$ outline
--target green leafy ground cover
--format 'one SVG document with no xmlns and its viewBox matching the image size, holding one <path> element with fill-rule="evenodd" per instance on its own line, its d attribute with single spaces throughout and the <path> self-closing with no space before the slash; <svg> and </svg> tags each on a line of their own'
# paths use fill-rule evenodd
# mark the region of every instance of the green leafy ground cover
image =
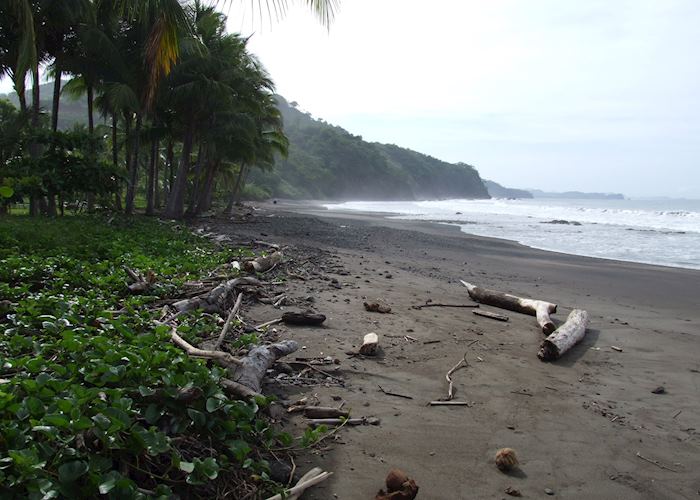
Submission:
<svg viewBox="0 0 700 500">
<path fill-rule="evenodd" d="M 202 275 L 234 257 L 234 250 L 221 251 L 186 230 L 152 220 L 110 220 L 96 216 L 43 220 L 21 217 L 0 218 L 0 419 L 0 498 L 66 498 L 213 497 L 227 492 L 235 499 L 277 488 L 267 477 L 267 464 L 258 449 L 290 444 L 290 437 L 273 431 L 258 411 L 267 401 L 247 402 L 230 400 L 216 383 L 222 372 L 188 356 L 169 342 L 169 328 L 155 324 L 161 310 L 153 304 L 157 299 L 175 295 L 182 282 Z M 150 296 L 130 296 L 126 293 L 124 265 L 144 271 L 151 268 L 159 278 Z M 211 335 L 217 327 L 211 317 L 195 313 L 185 319 L 179 332 L 191 341 Z"/>
</svg>

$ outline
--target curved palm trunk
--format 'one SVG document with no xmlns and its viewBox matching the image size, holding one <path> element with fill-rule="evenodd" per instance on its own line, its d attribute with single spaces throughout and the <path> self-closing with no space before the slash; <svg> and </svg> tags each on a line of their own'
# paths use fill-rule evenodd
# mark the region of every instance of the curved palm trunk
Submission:
<svg viewBox="0 0 700 500">
<path fill-rule="evenodd" d="M 88 130 L 91 135 L 94 131 L 94 90 L 92 85 L 88 83 L 87 90 L 87 95 L 88 117 Z"/>
<path fill-rule="evenodd" d="M 183 217 L 186 186 L 190 167 L 190 157 L 193 143 L 194 131 L 194 127 L 190 123 L 184 137 L 182 154 L 178 169 L 177 174 L 173 183 L 164 215 L 169 218 L 174 219 L 179 219 Z"/>
<path fill-rule="evenodd" d="M 52 104 L 51 125 L 52 132 L 56 133 L 58 126 L 59 103 L 61 87 L 61 76 L 62 72 L 61 70 L 60 59 L 57 57 L 55 61 L 56 77 L 54 83 Z M 49 216 L 57 216 L 56 196 L 53 192 L 47 195 L 47 207 Z"/>
<path fill-rule="evenodd" d="M 125 213 L 129 215 L 133 214 L 135 200 L 136 186 L 138 175 L 139 152 L 140 146 L 140 136 L 139 138 L 142 122 L 142 117 L 140 113 L 137 116 L 134 131 L 134 138 L 132 146 L 131 163 L 129 167 L 129 174 L 127 184 L 127 193 L 125 205 Z"/>
<path fill-rule="evenodd" d="M 146 209 L 146 215 L 154 215 L 154 207 L 157 176 L 158 153 L 159 145 L 159 141 L 154 139 L 151 144 L 151 152 L 147 182 L 146 200 L 147 204 Z"/>
<path fill-rule="evenodd" d="M 94 132 L 94 116 L 93 112 L 94 102 L 94 90 L 92 85 L 88 83 L 87 88 L 87 95 L 88 117 L 88 130 L 91 137 Z M 88 212 L 93 212 L 95 203 L 95 198 L 94 193 L 90 192 L 87 195 L 87 208 Z M 95 161 L 94 152 L 90 151 L 92 161 Z"/>
<path fill-rule="evenodd" d="M 200 140 L 197 156 L 197 161 L 195 165 L 194 176 L 194 184 L 186 215 L 190 216 L 194 215 L 196 206 L 199 198 L 202 184 L 201 180 L 202 174 L 202 165 L 205 161 L 204 146 L 204 142 Z"/>
<path fill-rule="evenodd" d="M 55 61 L 55 70 L 56 74 L 54 83 L 53 94 L 51 122 L 52 131 L 56 133 L 58 126 L 58 121 L 59 109 L 61 86 L 61 77 L 62 73 L 60 59 L 57 57 Z"/>
<path fill-rule="evenodd" d="M 170 137 L 168 143 L 167 151 L 166 155 L 167 171 L 167 190 L 168 196 L 172 189 L 174 181 L 174 142 L 172 137 Z"/>
<path fill-rule="evenodd" d="M 22 116 L 26 117 L 27 113 L 27 104 L 25 90 L 23 89 L 20 91 L 16 91 L 18 98 L 20 106 L 20 109 Z"/>
<path fill-rule="evenodd" d="M 116 112 L 112 112 L 112 124 L 111 128 L 112 136 L 112 160 L 115 171 L 118 169 L 119 152 L 118 143 L 118 117 Z M 120 211 L 122 210 L 121 201 L 121 187 L 118 183 L 114 194 L 115 210 Z"/>
<path fill-rule="evenodd" d="M 154 190 L 154 205 L 156 210 L 159 210 L 161 206 L 161 200 L 160 177 L 161 168 L 160 159 L 160 150 L 157 153 L 157 160 L 156 160 L 154 176 L 155 177 Z"/>
<path fill-rule="evenodd" d="M 32 103 L 31 122 L 32 129 L 36 130 L 39 126 L 40 106 L 39 72 L 37 63 L 35 67 L 32 70 L 33 83 L 32 92 Z M 45 204 L 43 198 L 38 195 L 32 195 L 30 198 L 30 215 L 35 216 L 40 214 Z M 40 147 L 38 143 L 33 140 L 29 147 L 29 152 L 32 159 L 37 159 L 40 154 Z"/>
<path fill-rule="evenodd" d="M 247 169 L 247 165 L 241 164 L 234 189 L 232 190 L 227 207 L 225 213 L 232 215 L 234 207 L 238 197 L 237 195 L 241 187 L 242 181 L 246 173 Z"/>
<path fill-rule="evenodd" d="M 211 207 L 211 200 L 216 170 L 218 166 L 218 162 L 207 161 L 206 176 L 198 198 L 195 213 L 200 214 L 207 210 Z"/>
</svg>

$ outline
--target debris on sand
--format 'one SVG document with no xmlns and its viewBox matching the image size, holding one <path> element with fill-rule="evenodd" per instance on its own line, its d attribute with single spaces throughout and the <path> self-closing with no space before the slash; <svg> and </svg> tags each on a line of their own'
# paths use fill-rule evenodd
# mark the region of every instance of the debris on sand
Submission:
<svg viewBox="0 0 700 500">
<path fill-rule="evenodd" d="M 364 302 L 364 308 L 369 312 L 376 312 L 385 314 L 391 312 L 391 307 L 385 304 L 378 301 L 371 302 Z"/>
<path fill-rule="evenodd" d="M 519 463 L 514 449 L 508 448 L 502 448 L 497 451 L 495 458 L 495 461 L 497 468 L 503 472 L 507 472 L 512 470 L 517 467 Z"/>
<path fill-rule="evenodd" d="M 377 354 L 378 348 L 379 339 L 376 333 L 371 332 L 365 335 L 363 339 L 363 343 L 359 350 L 360 354 L 368 356 L 374 356 Z"/>
<path fill-rule="evenodd" d="M 375 500 L 413 500 L 417 495 L 419 489 L 414 480 L 409 478 L 404 472 L 398 469 L 392 469 L 388 474 L 385 481 L 386 485 L 386 493 L 382 488 L 376 495 Z"/>
</svg>

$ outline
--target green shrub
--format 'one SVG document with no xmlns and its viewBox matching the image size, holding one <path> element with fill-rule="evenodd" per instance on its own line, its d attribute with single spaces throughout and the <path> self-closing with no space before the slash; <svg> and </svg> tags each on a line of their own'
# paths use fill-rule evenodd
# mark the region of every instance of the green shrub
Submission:
<svg viewBox="0 0 700 500">
<path fill-rule="evenodd" d="M 0 304 L 6 304 L 0 311 L 0 470 L 0 497 L 10 499 L 95 498 L 103 494 L 110 498 L 168 497 L 174 493 L 185 497 L 211 496 L 218 481 L 235 484 L 231 477 L 258 477 L 258 485 L 267 486 L 267 464 L 254 449 L 289 442 L 288 435 L 277 435 L 257 412 L 268 401 L 247 402 L 230 400 L 217 385 L 223 372 L 187 355 L 169 342 L 169 327 L 156 324 L 161 310 L 150 303 L 173 294 L 182 281 L 200 276 L 233 257 L 234 251 L 221 251 L 187 231 L 154 221 L 116 219 L 108 223 L 99 217 L 72 217 L 52 221 L 8 216 L 0 221 Z M 124 265 L 144 271 L 151 268 L 159 278 L 151 296 L 134 297 L 126 295 Z M 212 320 L 195 313 L 184 319 L 182 334 L 192 338 L 213 333 Z"/>
</svg>

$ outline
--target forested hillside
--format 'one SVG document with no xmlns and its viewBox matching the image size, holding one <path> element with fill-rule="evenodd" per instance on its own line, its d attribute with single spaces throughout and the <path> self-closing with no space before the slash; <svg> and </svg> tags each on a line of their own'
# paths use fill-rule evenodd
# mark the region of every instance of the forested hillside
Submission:
<svg viewBox="0 0 700 500">
<path fill-rule="evenodd" d="M 253 171 L 249 179 L 253 186 L 273 197 L 324 199 L 388 199 L 489 198 L 488 194 L 476 169 L 468 164 L 451 164 L 423 154 L 393 145 L 369 143 L 339 127 L 330 125 L 298 110 L 283 98 L 278 96 L 278 101 L 284 122 L 284 130 L 290 141 L 289 154 L 286 159 L 279 159 L 271 172 Z"/>
<path fill-rule="evenodd" d="M 367 142 L 341 128 L 313 118 L 292 106 L 282 96 L 276 96 L 284 121 L 284 131 L 290 142 L 288 158 L 278 157 L 273 168 L 252 168 L 244 196 L 259 198 L 274 197 L 304 199 L 374 199 L 397 200 L 463 198 L 489 198 L 489 193 L 475 168 L 463 163 L 451 164 L 427 155 L 394 145 Z M 77 124 L 87 124 L 87 106 L 84 99 L 74 99 L 64 94 L 60 98 L 61 113 L 58 123 L 59 129 L 69 129 Z M 53 83 L 41 85 L 42 105 L 43 110 L 50 109 Z M 18 105 L 17 95 L 12 93 L 6 96 L 13 104 Z"/>
</svg>

